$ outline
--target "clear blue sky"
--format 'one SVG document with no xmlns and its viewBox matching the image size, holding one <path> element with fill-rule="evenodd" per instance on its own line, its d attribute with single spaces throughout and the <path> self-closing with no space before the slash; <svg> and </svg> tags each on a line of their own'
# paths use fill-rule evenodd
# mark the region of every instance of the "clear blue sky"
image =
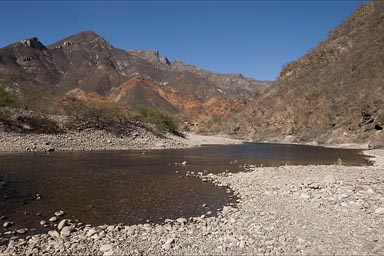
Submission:
<svg viewBox="0 0 384 256">
<path fill-rule="evenodd" d="M 262 80 L 272 80 L 277 77 L 283 64 L 296 59 L 325 39 L 330 32 L 356 9 L 363 1 L 333 0 L 309 1 L 227 1 L 130 1 L 126 0 L 114 1 L 20 1 L 16 0 L 8 1 L 0 0 L 1 13 L 0 18 L 0 47 L 35 35 L 45 44 L 50 44 L 70 35 L 86 30 L 93 30 L 119 49 L 158 49 L 161 55 L 167 56 L 171 61 L 181 59 L 187 63 L 196 65 L 215 72 L 226 73 L 239 73 Z"/>
</svg>

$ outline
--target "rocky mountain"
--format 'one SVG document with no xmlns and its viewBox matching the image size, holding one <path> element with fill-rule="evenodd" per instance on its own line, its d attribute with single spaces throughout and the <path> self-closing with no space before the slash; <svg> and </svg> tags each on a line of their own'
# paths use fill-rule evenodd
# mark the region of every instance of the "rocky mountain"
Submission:
<svg viewBox="0 0 384 256">
<path fill-rule="evenodd" d="M 165 111 L 172 114 L 194 122 L 199 121 L 207 122 L 215 118 L 223 118 L 229 116 L 235 110 L 244 108 L 245 103 L 245 99 L 231 98 L 223 96 L 216 96 L 204 101 L 193 95 L 186 97 L 182 95 L 171 86 L 156 82 L 148 77 L 134 75 L 129 80 L 118 86 L 113 87 L 107 97 L 102 96 L 94 92 L 88 92 L 82 89 L 76 88 L 64 94 L 58 101 L 60 107 L 69 103 L 74 102 L 82 103 L 86 105 L 110 102 L 111 103 L 117 103 L 132 111 L 140 106 L 146 106 Z"/>
<path fill-rule="evenodd" d="M 296 141 L 315 141 L 321 143 L 342 143 L 346 142 L 369 143 L 375 144 L 383 138 L 384 110 L 384 1 L 374 1 L 362 5 L 347 19 L 332 32 L 327 39 L 322 42 L 315 48 L 299 59 L 289 64 L 284 67 L 276 84 L 254 99 L 241 114 L 232 120 L 232 124 L 241 124 L 241 130 L 252 133 L 257 139 Z"/>
<path fill-rule="evenodd" d="M 92 31 L 85 31 L 66 38 L 50 45 L 46 46 L 36 37 L 20 41 L 0 49 L 0 84 L 4 85 L 22 93 L 34 87 L 52 96 L 59 97 L 70 91 L 77 89 L 90 93 L 96 93 L 101 96 L 133 108 L 143 105 L 161 108 L 172 113 L 178 113 L 182 116 L 193 117 L 198 109 L 213 98 L 219 98 L 232 99 L 240 97 L 246 97 L 266 88 L 270 83 L 259 81 L 239 75 L 224 75 L 212 73 L 197 67 L 186 65 L 181 62 L 171 62 L 165 57 L 160 57 L 157 51 L 127 51 L 115 48 L 106 40 Z M 199 106 L 195 108 L 185 106 Z"/>
<path fill-rule="evenodd" d="M 161 70 L 182 72 L 183 73 L 188 72 L 194 75 L 202 78 L 217 86 L 219 92 L 223 94 L 236 95 L 243 95 L 241 96 L 249 95 L 249 93 L 256 93 L 268 87 L 271 83 L 271 81 L 262 81 L 256 80 L 252 78 L 246 77 L 241 74 L 226 74 L 214 73 L 203 69 L 197 66 L 185 64 L 183 61 L 179 60 L 172 62 L 169 61 L 167 57 L 160 56 L 158 50 L 130 50 L 129 53 L 136 56 L 148 61 Z"/>
</svg>

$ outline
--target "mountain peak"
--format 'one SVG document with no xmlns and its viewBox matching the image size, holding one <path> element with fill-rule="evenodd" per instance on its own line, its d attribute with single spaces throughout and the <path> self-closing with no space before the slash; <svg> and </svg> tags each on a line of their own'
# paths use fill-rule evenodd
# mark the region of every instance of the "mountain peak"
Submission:
<svg viewBox="0 0 384 256">
<path fill-rule="evenodd" d="M 98 34 L 93 31 L 89 30 L 85 30 L 87 31 L 83 31 L 72 36 L 69 36 L 76 40 L 87 41 L 91 41 L 97 38 L 102 38 Z"/>
<path fill-rule="evenodd" d="M 111 44 L 102 37 L 93 31 L 89 30 L 86 30 L 63 39 L 55 43 L 50 45 L 49 48 L 61 48 L 65 47 L 69 45 L 78 44 L 89 44 L 95 42 L 104 46 L 107 46 L 108 48 L 112 48 Z"/>
<path fill-rule="evenodd" d="M 46 48 L 37 37 L 32 37 L 32 38 L 21 40 L 20 43 L 27 47 L 34 48 L 32 49 L 37 49 L 41 50 L 46 49 Z"/>
</svg>

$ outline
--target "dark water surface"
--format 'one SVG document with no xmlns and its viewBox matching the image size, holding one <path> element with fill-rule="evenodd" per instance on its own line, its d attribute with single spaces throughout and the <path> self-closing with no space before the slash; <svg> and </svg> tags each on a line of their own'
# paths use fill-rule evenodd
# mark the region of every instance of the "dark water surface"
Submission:
<svg viewBox="0 0 384 256">
<path fill-rule="evenodd" d="M 198 216 L 212 210 L 214 215 L 217 209 L 231 202 L 225 188 L 216 187 L 209 183 L 202 182 L 196 178 L 185 178 L 185 171 L 199 172 L 205 170 L 215 173 L 227 170 L 234 172 L 241 171 L 240 164 L 252 164 L 268 166 L 307 164 L 335 164 L 339 158 L 347 165 L 364 165 L 369 164 L 359 150 L 332 149 L 309 146 L 247 143 L 241 145 L 219 146 L 207 146 L 189 149 L 138 151 L 59 152 L 50 154 L 42 153 L 16 153 L 0 155 L 0 183 L 0 210 L 0 216 L 6 216 L 7 220 L 0 220 L 0 233 L 6 231 L 1 229 L 4 221 L 9 220 L 15 223 L 12 228 L 34 228 L 41 232 L 40 220 L 47 220 L 54 215 L 55 211 L 62 210 L 66 213 L 65 218 L 77 219 L 81 222 L 95 225 L 120 223 L 131 224 L 150 222 L 160 222 L 167 218 Z M 35 200 L 36 194 L 41 195 L 41 200 Z M 174 163 L 189 162 L 186 166 Z M 209 207 L 202 207 L 205 203 Z M 41 216 L 35 215 L 41 212 Z"/>
</svg>

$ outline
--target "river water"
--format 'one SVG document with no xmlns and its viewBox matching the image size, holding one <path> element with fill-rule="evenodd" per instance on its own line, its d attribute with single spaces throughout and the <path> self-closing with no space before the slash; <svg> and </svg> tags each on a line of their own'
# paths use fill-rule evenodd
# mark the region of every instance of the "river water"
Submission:
<svg viewBox="0 0 384 256">
<path fill-rule="evenodd" d="M 150 222 L 162 222 L 166 218 L 198 216 L 211 211 L 213 215 L 226 204 L 234 203 L 235 198 L 229 197 L 226 188 L 221 188 L 184 175 L 188 171 L 200 172 L 204 170 L 214 173 L 226 171 L 237 172 L 243 170 L 239 167 L 244 164 L 264 165 L 265 166 L 323 164 L 335 164 L 340 158 L 345 165 L 365 165 L 369 163 L 359 150 L 333 149 L 318 147 L 291 145 L 245 143 L 240 145 L 219 145 L 177 150 L 71 152 L 39 153 L 8 153 L 0 155 L 0 207 L 0 216 L 6 216 L 5 220 L 0 220 L 1 228 L 4 221 L 14 221 L 12 229 L 21 228 L 35 229 L 39 232 L 47 231 L 38 223 L 42 220 L 47 220 L 54 215 L 54 211 L 63 210 L 66 218 L 75 219 L 83 223 L 96 225 L 120 223 L 131 224 Z M 188 165 L 180 165 L 185 160 Z M 40 200 L 35 200 L 38 193 Z M 0 228 L 0 233 L 7 230 Z"/>
</svg>

